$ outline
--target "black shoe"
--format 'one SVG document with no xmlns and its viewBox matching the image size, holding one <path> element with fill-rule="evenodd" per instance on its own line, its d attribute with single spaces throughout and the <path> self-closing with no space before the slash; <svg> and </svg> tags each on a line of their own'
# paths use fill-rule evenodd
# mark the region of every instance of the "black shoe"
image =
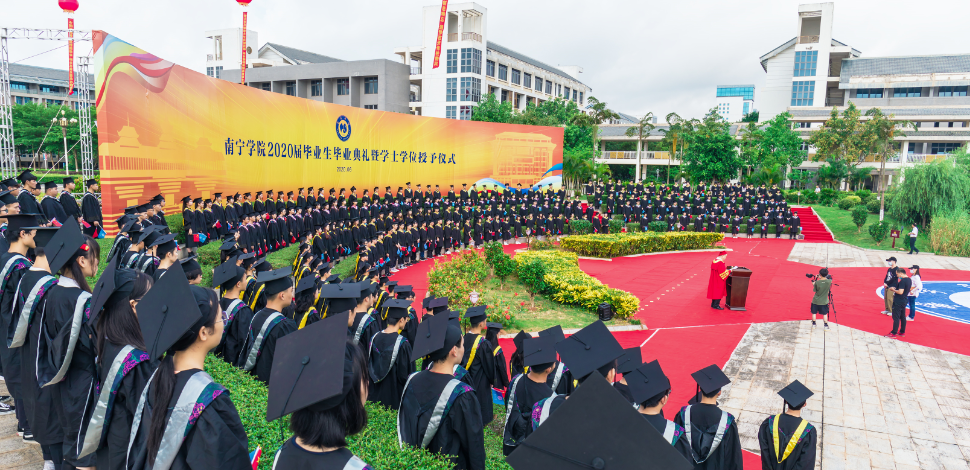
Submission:
<svg viewBox="0 0 970 470">
<path fill-rule="evenodd" d="M 29 443 L 36 443 L 36 441 L 31 431 L 25 431 L 23 435 L 23 441 Z"/>
<path fill-rule="evenodd" d="M 4 415 L 12 413 L 16 412 L 15 411 L 15 406 L 11 404 L 1 403 L 0 404 L 0 415 Z"/>
<path fill-rule="evenodd" d="M 724 310 L 724 308 L 719 305 L 713 306 L 714 309 L 720 310 Z"/>
</svg>

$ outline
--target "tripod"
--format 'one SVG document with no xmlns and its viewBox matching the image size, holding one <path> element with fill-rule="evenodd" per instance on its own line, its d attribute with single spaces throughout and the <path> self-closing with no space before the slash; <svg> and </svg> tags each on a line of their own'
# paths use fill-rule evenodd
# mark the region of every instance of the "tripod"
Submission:
<svg viewBox="0 0 970 470">
<path fill-rule="evenodd" d="M 828 300 L 832 310 L 833 319 L 833 323 L 837 323 L 837 314 L 836 305 L 834 299 L 834 295 L 830 289 L 828 295 Z M 832 287 L 840 286 L 837 284 L 833 283 Z"/>
</svg>

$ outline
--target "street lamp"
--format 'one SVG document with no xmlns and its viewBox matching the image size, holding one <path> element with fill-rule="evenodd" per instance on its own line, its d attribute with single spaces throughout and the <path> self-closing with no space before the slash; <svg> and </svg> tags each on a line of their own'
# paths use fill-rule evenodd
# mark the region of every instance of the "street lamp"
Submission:
<svg viewBox="0 0 970 470">
<path fill-rule="evenodd" d="M 61 126 L 64 150 L 64 154 L 66 169 L 66 174 L 69 174 L 69 162 L 66 138 L 66 130 L 69 125 L 75 125 L 79 122 L 74 117 L 69 120 L 66 117 L 66 112 L 61 109 L 61 115 L 52 119 L 52 124 Z"/>
</svg>

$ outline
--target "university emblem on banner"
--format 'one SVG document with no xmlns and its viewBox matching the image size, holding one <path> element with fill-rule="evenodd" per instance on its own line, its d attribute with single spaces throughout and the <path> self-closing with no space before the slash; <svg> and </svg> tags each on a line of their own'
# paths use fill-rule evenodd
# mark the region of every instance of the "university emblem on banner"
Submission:
<svg viewBox="0 0 970 470">
<path fill-rule="evenodd" d="M 340 140 L 345 142 L 350 138 L 351 134 L 351 126 L 348 118 L 342 115 L 336 120 L 336 131 L 337 135 Z"/>
</svg>

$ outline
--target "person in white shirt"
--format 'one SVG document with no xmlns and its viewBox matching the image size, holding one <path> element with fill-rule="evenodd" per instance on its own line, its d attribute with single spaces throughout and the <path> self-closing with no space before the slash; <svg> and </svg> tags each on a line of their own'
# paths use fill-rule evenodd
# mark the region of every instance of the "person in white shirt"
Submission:
<svg viewBox="0 0 970 470">
<path fill-rule="evenodd" d="M 912 228 L 909 234 L 910 248 L 909 254 L 913 254 L 914 250 L 918 255 L 920 251 L 916 247 L 916 242 L 918 235 L 919 230 L 916 224 L 912 224 Z"/>
<path fill-rule="evenodd" d="M 911 272 L 912 288 L 907 298 L 910 312 L 908 317 L 908 321 L 915 321 L 916 307 L 916 300 L 920 293 L 923 287 L 920 274 L 920 269 L 918 265 L 914 265 L 910 268 Z"/>
</svg>

